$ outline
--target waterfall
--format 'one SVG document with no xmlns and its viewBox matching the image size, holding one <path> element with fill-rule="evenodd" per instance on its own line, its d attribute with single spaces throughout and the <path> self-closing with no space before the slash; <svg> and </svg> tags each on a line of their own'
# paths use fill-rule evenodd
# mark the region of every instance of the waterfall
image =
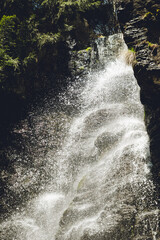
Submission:
<svg viewBox="0 0 160 240">
<path fill-rule="evenodd" d="M 128 51 L 121 34 L 116 34 L 109 37 L 98 40 L 98 47 L 99 65 L 104 66 L 97 69 L 91 68 L 86 77 L 78 79 L 69 86 L 66 92 L 60 94 L 58 104 L 52 99 L 47 99 L 43 106 L 30 113 L 30 118 L 22 123 L 23 128 L 14 130 L 30 135 L 30 139 L 26 144 L 24 152 L 16 156 L 18 160 L 15 164 L 15 174 L 8 188 L 14 192 L 19 192 L 22 196 L 25 189 L 29 189 L 30 197 L 27 203 L 13 211 L 11 215 L 0 224 L 0 239 L 6 240 L 101 240 L 158 239 L 158 211 L 154 194 L 154 187 L 150 171 L 151 165 L 149 155 L 148 138 L 144 124 L 144 111 L 139 99 L 139 88 L 134 77 L 132 67 L 127 64 L 125 57 Z M 32 193 L 31 189 L 35 189 L 37 194 Z M 28 161 L 33 163 L 28 165 Z"/>
</svg>

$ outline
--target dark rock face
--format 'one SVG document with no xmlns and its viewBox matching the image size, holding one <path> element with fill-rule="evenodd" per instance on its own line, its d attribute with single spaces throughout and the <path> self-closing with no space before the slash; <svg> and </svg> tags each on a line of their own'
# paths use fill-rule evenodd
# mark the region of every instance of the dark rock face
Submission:
<svg viewBox="0 0 160 240">
<path fill-rule="evenodd" d="M 13 209 L 22 204 L 22 198 L 25 199 L 24 202 L 28 200 L 27 196 L 32 195 L 23 189 L 19 189 L 18 193 L 14 193 L 8 189 L 8 184 L 16 173 L 14 171 L 14 166 L 18 159 L 12 159 L 10 152 L 13 148 L 18 154 L 24 151 L 33 139 L 32 136 L 32 118 L 28 113 L 33 106 L 38 102 L 38 107 L 46 96 L 50 99 L 55 95 L 57 95 L 66 88 L 69 81 L 74 81 L 78 77 L 86 74 L 90 68 L 92 64 L 98 65 L 97 61 L 99 60 L 98 52 L 95 41 L 107 41 L 105 37 L 112 33 L 116 33 L 118 28 L 117 21 L 113 9 L 112 1 L 104 1 L 105 3 L 102 7 L 93 11 L 88 15 L 84 12 L 84 16 L 75 20 L 76 28 L 71 32 L 69 36 L 64 36 L 64 40 L 54 45 L 48 45 L 42 49 L 37 66 L 31 62 L 27 78 L 20 82 L 17 79 L 14 85 L 11 93 L 5 90 L 0 90 L 0 143 L 0 194 L 1 198 L 0 209 L 0 220 Z M 31 157 L 29 161 L 24 160 L 23 163 L 27 162 L 28 166 L 32 165 L 33 159 L 30 153 Z M 22 131 L 15 131 L 15 126 L 22 128 Z M 24 123 L 25 127 L 22 127 L 24 120 L 28 115 L 27 123 Z M 32 193 L 37 191 L 36 187 L 32 187 Z M 45 136 L 44 130 L 45 128 L 43 125 L 42 129 L 43 133 L 41 135 Z M 33 71 L 37 73 L 35 78 L 33 78 Z M 45 147 L 39 145 L 39 150 Z M 53 134 L 58 139 L 57 134 Z M 8 196 L 10 196 L 8 201 Z"/>
<path fill-rule="evenodd" d="M 141 89 L 141 101 L 144 105 L 145 111 L 145 121 L 147 129 L 150 139 L 150 143 L 151 157 L 153 165 L 153 171 L 156 181 L 160 182 L 160 26 L 160 0 L 121 0 L 118 4 L 118 16 L 121 27 L 124 34 L 124 38 L 129 48 L 135 53 L 136 57 L 136 62 L 134 66 L 134 70 L 135 76 Z"/>
</svg>

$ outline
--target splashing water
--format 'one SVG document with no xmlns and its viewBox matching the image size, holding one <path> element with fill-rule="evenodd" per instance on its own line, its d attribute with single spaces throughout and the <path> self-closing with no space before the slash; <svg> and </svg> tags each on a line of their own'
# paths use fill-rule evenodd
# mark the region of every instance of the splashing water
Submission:
<svg viewBox="0 0 160 240">
<path fill-rule="evenodd" d="M 139 89 L 133 74 L 132 67 L 126 64 L 124 54 L 127 50 L 121 35 L 114 35 L 107 39 L 108 45 L 99 44 L 99 58 L 105 67 L 100 70 L 90 72 L 85 79 L 78 79 L 65 93 L 60 95 L 60 103 L 64 106 L 58 111 L 48 103 L 45 109 L 32 118 L 32 124 L 34 144 L 30 146 L 33 155 L 34 166 L 25 168 L 21 166 L 15 166 L 16 170 L 22 172 L 16 177 L 16 181 L 11 187 L 15 192 L 22 188 L 33 187 L 34 183 L 38 179 L 39 194 L 30 200 L 25 207 L 16 212 L 8 219 L 2 222 L 0 229 L 0 239 L 7 240 L 101 240 L 158 239 L 158 212 L 154 195 L 154 186 L 151 179 L 149 158 L 148 139 L 143 120 L 144 114 L 139 98 Z M 119 44 L 122 51 L 118 52 Z"/>
</svg>

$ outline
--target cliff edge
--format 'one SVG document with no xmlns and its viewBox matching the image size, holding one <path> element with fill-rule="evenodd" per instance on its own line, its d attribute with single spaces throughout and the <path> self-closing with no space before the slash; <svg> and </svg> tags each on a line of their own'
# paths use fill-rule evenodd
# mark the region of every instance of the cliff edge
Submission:
<svg viewBox="0 0 160 240">
<path fill-rule="evenodd" d="M 144 106 L 145 112 L 145 122 L 150 139 L 151 160 L 153 164 L 152 170 L 156 181 L 159 186 L 160 180 L 160 26 L 160 0 L 120 0 L 118 4 L 118 16 L 122 32 L 124 33 L 124 38 L 130 50 L 135 53 L 136 60 L 133 67 L 135 76 L 139 85 L 141 90 L 140 95 L 141 101 Z"/>
</svg>

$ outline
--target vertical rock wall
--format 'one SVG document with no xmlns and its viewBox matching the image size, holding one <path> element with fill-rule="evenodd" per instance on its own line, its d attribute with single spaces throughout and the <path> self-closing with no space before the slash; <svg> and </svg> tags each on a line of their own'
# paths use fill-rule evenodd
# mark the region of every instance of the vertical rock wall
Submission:
<svg viewBox="0 0 160 240">
<path fill-rule="evenodd" d="M 136 57 L 136 61 L 134 65 L 134 70 L 135 76 L 141 89 L 141 101 L 144 106 L 145 110 L 145 121 L 150 140 L 151 159 L 153 164 L 153 171 L 155 179 L 159 186 L 160 180 L 160 0 L 121 0 L 117 2 L 118 16 L 122 31 L 124 34 L 124 38 L 130 50 L 134 53 Z"/>
</svg>

